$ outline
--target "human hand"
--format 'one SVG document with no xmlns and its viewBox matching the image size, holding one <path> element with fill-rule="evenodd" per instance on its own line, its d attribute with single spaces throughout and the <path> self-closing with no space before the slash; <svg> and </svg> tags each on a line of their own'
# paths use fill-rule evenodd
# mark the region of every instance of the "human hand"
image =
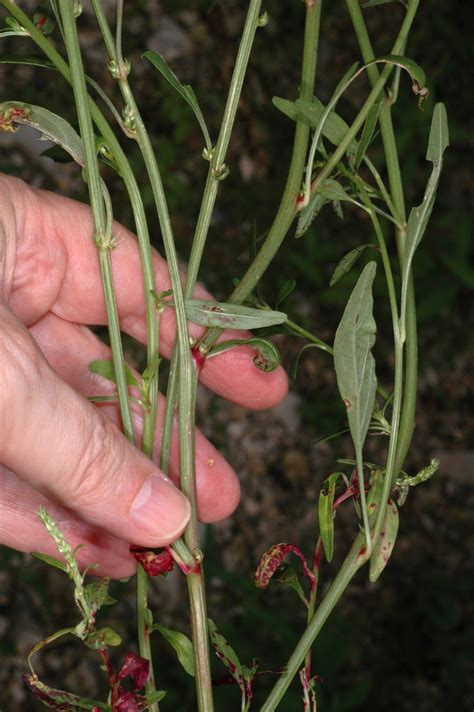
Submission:
<svg viewBox="0 0 474 712">
<path fill-rule="evenodd" d="M 114 392 L 114 385 L 89 371 L 88 364 L 95 359 L 110 359 L 110 350 L 87 326 L 107 323 L 89 207 L 66 198 L 31 188 L 16 178 L 0 177 L 0 543 L 22 551 L 38 551 L 56 555 L 54 544 L 36 516 L 41 503 L 57 522 L 71 545 L 86 544 L 77 554 L 81 566 L 98 563 L 97 574 L 117 577 L 131 575 L 136 566 L 128 551 L 129 543 L 152 547 L 168 544 L 181 534 L 189 518 L 189 502 L 150 460 L 132 446 L 118 429 L 119 416 L 116 404 L 93 406 L 86 397 Z M 252 349 L 239 346 L 205 361 L 199 380 L 220 395 L 244 407 L 259 409 L 273 406 L 285 396 L 288 382 L 282 368 L 266 374 L 254 367 Z M 238 504 L 240 489 L 234 470 L 198 430 L 196 434 L 196 475 L 199 518 L 204 522 L 214 522 L 229 516 Z M 118 246 L 111 255 L 121 329 L 141 343 L 146 341 L 142 277 L 136 240 L 125 228 L 115 225 Z M 166 309 L 160 323 L 162 353 L 167 357 L 171 353 L 175 329 L 174 310 Z M 158 292 L 171 286 L 165 261 L 153 253 Z M 170 478 L 178 483 L 177 435 L 171 447 Z M 138 432 L 142 427 L 141 411 L 133 413 Z M 195 295 L 204 300 L 210 296 L 199 286 Z M 161 420 L 159 415 L 155 441 L 160 442 Z M 191 333 L 198 336 L 200 328 L 190 324 Z M 160 400 L 159 414 L 164 411 Z"/>
</svg>

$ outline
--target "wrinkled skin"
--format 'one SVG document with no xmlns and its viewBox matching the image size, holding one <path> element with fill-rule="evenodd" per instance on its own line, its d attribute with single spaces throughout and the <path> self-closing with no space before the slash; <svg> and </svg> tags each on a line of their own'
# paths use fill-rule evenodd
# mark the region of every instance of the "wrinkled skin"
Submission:
<svg viewBox="0 0 474 712">
<path fill-rule="evenodd" d="M 37 511 L 42 503 L 63 530 L 71 545 L 86 544 L 77 555 L 82 566 L 97 562 L 96 574 L 120 577 L 132 574 L 136 566 L 128 550 L 130 542 L 144 547 L 161 546 L 173 541 L 183 530 L 189 518 L 189 504 L 173 483 L 178 482 L 177 438 L 174 432 L 169 481 L 157 468 L 158 454 L 155 449 L 153 464 L 121 434 L 116 404 L 93 406 L 86 396 L 112 394 L 115 385 L 87 370 L 92 359 L 110 359 L 110 350 L 87 326 L 107 323 L 89 207 L 66 198 L 31 188 L 18 179 L 0 176 L 0 464 L 0 543 L 22 551 L 38 551 L 56 555 L 54 545 L 38 520 Z M 287 379 L 281 367 L 268 374 L 254 368 L 252 349 L 238 346 L 205 362 L 199 376 L 202 383 L 223 397 L 246 408 L 261 409 L 276 405 L 287 393 Z M 212 523 L 230 515 L 238 504 L 241 490 L 234 470 L 198 430 L 196 434 L 196 466 L 199 519 Z M 118 244 L 111 256 L 121 329 L 142 344 L 146 339 L 142 280 L 136 238 L 124 228 L 114 225 Z M 175 334 L 174 310 L 165 308 L 161 322 L 161 350 L 169 358 Z M 153 256 L 158 292 L 171 287 L 165 261 L 155 252 Z M 155 443 L 160 441 L 164 403 L 160 400 Z M 140 434 L 143 418 L 139 408 L 133 410 L 136 429 Z M 210 298 L 202 287 L 196 287 L 195 297 Z M 191 334 L 198 336 L 201 329 L 190 324 Z"/>
</svg>

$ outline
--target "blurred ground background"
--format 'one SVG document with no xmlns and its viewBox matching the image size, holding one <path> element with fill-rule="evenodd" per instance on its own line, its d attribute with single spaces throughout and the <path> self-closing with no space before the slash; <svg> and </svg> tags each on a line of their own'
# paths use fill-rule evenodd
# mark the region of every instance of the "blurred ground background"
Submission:
<svg viewBox="0 0 474 712">
<path fill-rule="evenodd" d="M 424 159 L 433 102 L 445 101 L 450 122 L 451 143 L 432 220 L 415 262 L 420 335 L 420 376 L 417 427 L 406 469 L 414 473 L 436 455 L 441 458 L 441 470 L 428 484 L 411 491 L 403 511 L 396 552 L 378 584 L 368 584 L 365 571 L 356 578 L 317 641 L 314 666 L 320 677 L 318 711 L 324 712 L 396 710 L 427 712 L 443 709 L 471 710 L 474 699 L 473 559 L 474 453 L 473 444 L 472 297 L 474 273 L 470 235 L 472 119 L 466 111 L 472 48 L 465 29 L 473 11 L 463 2 L 422 1 L 407 52 L 425 68 L 431 94 L 421 114 L 405 80 L 394 115 L 408 206 L 419 204 L 430 168 Z M 201 391 L 197 417 L 203 430 L 227 455 L 241 477 L 244 499 L 234 517 L 205 531 L 210 614 L 246 664 L 258 657 L 264 670 L 284 664 L 304 626 L 304 612 L 294 592 L 276 586 L 261 594 L 253 587 L 253 572 L 262 551 L 276 541 L 293 541 L 310 557 L 315 528 L 315 505 L 322 481 L 334 468 L 334 457 L 351 456 L 350 442 L 343 438 L 315 447 L 315 441 L 344 427 L 344 414 L 338 400 L 331 363 L 320 351 L 306 352 L 287 401 L 272 412 L 251 414 Z M 160 50 L 181 79 L 193 85 L 215 136 L 247 3 L 230 0 L 164 0 L 160 3 L 135 2 L 127 8 L 125 50 L 133 62 L 132 80 L 145 117 L 154 134 L 182 260 L 187 258 L 206 168 L 200 156 L 201 139 L 192 116 L 157 74 L 138 58 L 144 49 Z M 272 107 L 271 96 L 297 97 L 303 10 L 300 3 L 271 3 L 265 4 L 272 20 L 257 39 L 227 161 L 232 172 L 221 188 L 201 278 L 223 300 L 249 261 L 249 239 L 253 219 L 261 233 L 269 226 L 284 184 L 293 133 L 292 123 Z M 76 619 L 66 577 L 31 559 L 3 549 L 0 553 L 0 701 L 1 712 L 24 712 L 37 709 L 20 684 L 28 649 L 39 639 Z M 298 287 L 284 305 L 291 318 L 330 342 L 354 280 L 350 275 L 330 290 L 327 283 L 340 257 L 357 244 L 367 242 L 368 224 L 361 214 L 346 209 L 343 223 L 327 208 L 305 237 L 296 242 L 290 233 L 261 290 L 271 305 L 283 281 L 295 278 Z M 41 187 L 85 198 L 76 168 L 38 157 L 43 147 L 23 132 L 0 136 L 0 169 Z M 344 3 L 325 3 L 316 93 L 323 101 L 329 98 L 340 76 L 358 55 Z M 94 658 L 73 643 L 47 650 L 38 666 L 45 681 L 95 698 L 104 693 L 104 679 Z M 70 105 L 68 90 L 49 71 L 0 66 L 0 100 L 19 99 L 41 104 L 47 91 L 49 108 L 61 112 Z M 171 650 L 156 638 L 159 686 L 170 691 L 161 708 L 180 712 L 194 709 L 192 683 L 176 664 Z M 173 575 L 152 587 L 152 601 L 162 622 L 186 630 L 186 599 L 181 580 Z M 379 55 L 388 51 L 404 10 L 395 3 L 365 11 Z M 381 284 L 375 313 L 380 328 L 376 350 L 379 377 L 391 387 L 390 328 Z M 133 642 L 133 583 L 113 584 L 121 603 L 107 611 L 107 621 Z M 96 30 L 88 12 L 81 22 L 89 72 L 112 91 Z M 349 510 L 337 520 L 335 560 L 322 571 L 322 590 L 328 585 L 353 535 L 355 524 Z M 237 690 L 222 686 L 216 692 L 217 709 L 239 710 Z M 354 116 L 367 88 L 362 81 L 339 109 L 347 119 Z M 289 369 L 302 343 L 293 337 L 275 337 Z M 280 707 L 289 712 L 303 708 L 296 683 Z M 1 51 L 32 53 L 27 41 L 2 40 Z M 256 708 L 272 681 L 272 675 L 260 676 L 255 686 Z M 366 459 L 383 458 L 381 439 L 370 440 Z M 116 217 L 130 225 L 130 212 L 117 192 Z M 126 146 L 133 164 L 142 171 L 134 146 Z M 378 140 L 370 150 L 373 161 L 381 159 Z M 140 355 L 130 343 L 129 357 L 139 364 Z M 143 191 L 152 222 L 151 196 Z M 226 674 L 216 665 L 216 677 Z"/>
</svg>

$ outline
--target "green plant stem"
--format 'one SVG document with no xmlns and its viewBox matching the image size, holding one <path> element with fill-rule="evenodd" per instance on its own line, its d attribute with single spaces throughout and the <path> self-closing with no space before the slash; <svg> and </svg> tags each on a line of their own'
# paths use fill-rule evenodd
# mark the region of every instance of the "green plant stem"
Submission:
<svg viewBox="0 0 474 712">
<path fill-rule="evenodd" d="M 121 52 L 117 53 L 100 1 L 92 1 L 110 58 L 117 63 L 119 85 L 129 116 L 133 118 L 133 126 L 150 181 L 161 230 L 171 281 L 177 321 L 178 362 L 174 367 L 179 369 L 178 402 L 181 489 L 191 502 L 192 515 L 184 536 L 186 544 L 192 552 L 199 551 L 199 538 L 195 476 L 194 423 L 195 387 L 194 368 L 191 357 L 179 267 L 162 180 L 150 140 L 127 79 L 127 72 Z M 190 598 L 191 625 L 193 632 L 193 644 L 196 660 L 196 685 L 199 710 L 213 710 L 213 705 L 205 599 L 204 578 L 201 570 L 190 573 L 186 576 Z M 171 430 L 168 435 L 171 442 Z"/>
<path fill-rule="evenodd" d="M 307 616 L 307 626 L 310 624 L 315 612 L 318 589 L 322 542 L 320 534 L 317 539 L 313 561 L 312 572 L 314 576 L 314 585 L 309 598 Z M 311 677 L 312 660 L 311 647 L 307 652 L 305 658 L 305 668 L 307 680 L 309 681 Z"/>
<path fill-rule="evenodd" d="M 259 712 L 273 712 L 280 702 L 294 677 L 300 668 L 306 655 L 330 614 L 352 579 L 361 566 L 365 563 L 366 559 L 361 553 L 365 543 L 365 538 L 363 534 L 358 534 L 349 553 L 303 634 L 294 650 L 277 682 Z"/>
<path fill-rule="evenodd" d="M 306 127 L 303 155 L 294 156 L 303 149 L 303 144 L 296 141 L 301 124 L 297 123 L 292 161 L 285 191 L 277 215 L 261 248 L 255 259 L 227 301 L 240 304 L 249 296 L 263 275 L 281 244 L 296 214 L 296 201 L 301 185 L 310 129 Z M 316 190 L 319 183 L 330 175 L 345 154 L 347 149 L 364 123 L 371 108 L 380 96 L 392 70 L 392 66 L 387 64 L 356 118 L 342 141 L 312 184 L 312 192 Z M 390 53 L 396 54 L 404 45 L 416 11 L 415 7 L 409 7 L 398 36 Z M 211 348 L 222 331 L 218 329 L 211 329 L 203 336 L 202 343 L 205 348 Z M 317 29 L 311 27 L 311 38 L 307 41 L 312 47 L 311 53 L 314 53 L 317 46 Z M 303 93 L 303 89 L 308 87 L 302 80 L 300 95 L 301 99 L 312 100 L 313 90 Z M 321 2 L 307 8 L 307 21 L 310 13 L 320 11 Z M 308 49 L 305 33 L 305 48 Z M 303 72 L 305 69 L 305 63 L 303 59 Z M 316 27 L 319 28 L 319 16 Z"/>
<path fill-rule="evenodd" d="M 394 469 L 394 478 L 402 468 L 413 435 L 416 403 L 417 377 L 417 363 L 418 359 L 416 313 L 413 279 L 410 278 L 407 299 L 407 325 L 405 351 L 406 361 L 403 402 L 400 425 L 400 430 Z M 381 105 L 379 120 L 384 148 L 391 193 L 394 206 L 403 223 L 407 222 L 402 180 L 390 108 L 391 100 L 389 96 Z M 375 57 L 360 6 L 357 0 L 346 0 L 347 5 L 357 37 L 364 62 L 370 62 Z M 400 265 L 403 266 L 405 229 L 397 229 L 397 243 Z M 419 0 L 410 0 L 404 23 L 412 23 L 418 8 Z M 369 80 L 374 87 L 378 81 L 379 72 L 375 64 L 368 68 Z M 404 41 L 397 48 L 397 54 L 403 52 L 406 45 L 407 32 Z"/>
<path fill-rule="evenodd" d="M 219 177 L 225 169 L 225 159 L 237 111 L 239 101 L 250 55 L 258 25 L 259 14 L 261 6 L 261 0 L 252 0 L 250 3 L 232 76 L 225 108 L 217 142 L 210 159 L 210 164 L 202 199 L 191 250 L 186 276 L 184 295 L 186 299 L 191 298 L 197 279 L 220 183 Z M 177 390 L 176 350 L 174 350 L 171 362 L 170 375 L 168 382 L 166 408 L 163 430 L 161 453 L 161 466 L 165 471 L 168 467 L 170 452 L 170 433 L 172 428 L 174 407 Z"/>
<path fill-rule="evenodd" d="M 156 689 L 154 670 L 152 660 L 153 662 L 150 639 L 150 634 L 146 618 L 148 607 L 148 576 L 144 570 L 140 565 L 137 570 L 136 589 L 137 613 L 137 631 L 140 655 L 147 660 L 150 661 L 148 677 L 145 687 L 146 694 L 150 696 Z M 154 703 L 149 708 L 150 712 L 159 712 L 159 708 L 158 703 Z"/>
<path fill-rule="evenodd" d="M 110 340 L 124 432 L 129 439 L 134 442 L 134 429 L 129 400 L 117 307 L 114 293 L 110 254 L 110 241 L 111 235 L 107 235 L 107 221 L 104 205 L 100 174 L 96 152 L 95 140 L 82 61 L 77 34 L 76 23 L 71 3 L 61 0 L 60 5 L 67 53 L 72 68 L 71 77 L 85 159 L 85 171 L 89 192 L 94 228 L 94 237 L 99 249 L 99 261 L 108 320 Z"/>
</svg>

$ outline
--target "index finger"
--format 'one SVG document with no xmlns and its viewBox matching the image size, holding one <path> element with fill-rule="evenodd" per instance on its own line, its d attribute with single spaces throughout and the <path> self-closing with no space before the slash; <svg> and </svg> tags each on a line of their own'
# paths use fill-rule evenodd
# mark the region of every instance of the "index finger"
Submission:
<svg viewBox="0 0 474 712">
<path fill-rule="evenodd" d="M 19 180 L 2 177 L 3 201 L 7 200 L 13 208 L 15 237 L 17 242 L 14 270 L 7 299 L 18 316 L 27 324 L 33 323 L 50 311 L 63 319 L 80 324 L 103 325 L 107 322 L 96 249 L 92 239 L 93 229 L 90 208 L 76 201 L 48 192 L 31 188 Z M 279 402 L 287 393 L 287 376 L 281 367 L 270 373 L 261 372 L 253 364 L 254 350 L 248 347 L 237 347 L 206 361 L 200 373 L 201 382 L 222 396 L 244 407 L 267 408 Z M 118 243 L 111 256 L 118 311 L 122 330 L 142 343 L 146 343 L 145 304 L 139 252 L 135 235 L 116 223 L 113 228 Z M 165 356 L 170 356 L 175 335 L 175 317 L 173 309 L 166 309 L 162 315 L 160 330 L 160 348 Z M 158 292 L 170 289 L 170 279 L 165 262 L 154 249 L 152 257 Z M 205 299 L 211 297 L 203 288 L 198 286 L 195 295 Z M 190 323 L 190 334 L 199 335 L 202 329 Z M 238 332 L 224 332 L 223 339 L 240 337 Z"/>
</svg>

